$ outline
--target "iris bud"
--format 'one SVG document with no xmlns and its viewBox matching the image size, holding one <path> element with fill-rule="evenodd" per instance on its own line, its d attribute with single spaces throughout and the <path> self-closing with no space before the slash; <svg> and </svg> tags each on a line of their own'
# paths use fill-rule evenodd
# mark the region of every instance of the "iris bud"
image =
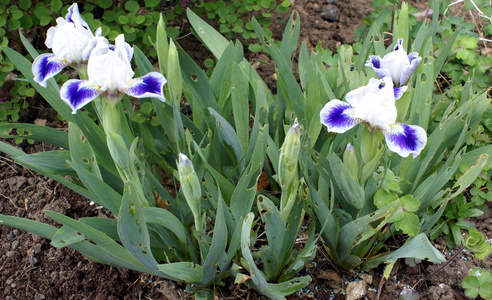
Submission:
<svg viewBox="0 0 492 300">
<path fill-rule="evenodd" d="M 344 152 L 343 157 L 343 162 L 347 169 L 350 173 L 353 178 L 357 178 L 358 174 L 358 167 L 357 158 L 352 144 L 348 143 Z"/>
<path fill-rule="evenodd" d="M 185 154 L 179 153 L 178 171 L 181 189 L 188 204 L 193 214 L 195 221 L 195 225 L 199 224 L 200 212 L 200 202 L 202 195 L 200 182 L 198 178 L 191 162 Z M 198 230 L 198 227 L 195 228 Z"/>
<path fill-rule="evenodd" d="M 279 183 L 282 190 L 287 189 L 296 175 L 297 171 L 298 158 L 300 149 L 300 133 L 299 124 L 296 118 L 295 121 L 288 131 L 283 144 L 280 151 L 279 164 L 278 168 L 279 178 Z"/>
</svg>

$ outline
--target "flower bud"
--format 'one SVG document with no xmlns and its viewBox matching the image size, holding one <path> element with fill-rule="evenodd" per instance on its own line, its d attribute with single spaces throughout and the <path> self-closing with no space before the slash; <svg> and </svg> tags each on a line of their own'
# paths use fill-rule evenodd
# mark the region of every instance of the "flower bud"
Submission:
<svg viewBox="0 0 492 300">
<path fill-rule="evenodd" d="M 169 89 L 171 95 L 171 99 L 179 106 L 181 98 L 183 83 L 182 75 L 179 60 L 177 48 L 172 40 L 170 40 L 168 51 L 167 64 L 167 72 L 166 74 L 168 79 Z"/>
<path fill-rule="evenodd" d="M 350 173 L 353 178 L 357 178 L 358 174 L 358 167 L 357 158 L 352 144 L 348 143 L 344 152 L 343 157 L 343 162 L 347 169 Z"/>
<path fill-rule="evenodd" d="M 156 40 L 154 46 L 157 52 L 160 72 L 163 74 L 167 74 L 167 68 L 168 46 L 169 48 L 168 42 L 168 38 L 165 25 L 165 21 L 161 13 L 158 23 L 157 28 Z"/>
<path fill-rule="evenodd" d="M 191 162 L 186 155 L 179 153 L 178 171 L 181 189 L 188 204 L 194 216 L 195 220 L 199 219 L 199 206 L 201 198 L 201 186 L 198 178 Z"/>
<path fill-rule="evenodd" d="M 295 121 L 288 131 L 281 149 L 279 160 L 278 173 L 278 177 L 280 186 L 282 190 L 287 189 L 297 173 L 298 158 L 300 150 L 300 133 L 299 124 L 296 118 Z"/>
</svg>

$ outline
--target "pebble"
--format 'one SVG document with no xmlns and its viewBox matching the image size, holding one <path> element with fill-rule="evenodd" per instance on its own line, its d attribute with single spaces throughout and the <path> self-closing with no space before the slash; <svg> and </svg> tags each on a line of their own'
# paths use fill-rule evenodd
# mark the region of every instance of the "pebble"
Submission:
<svg viewBox="0 0 492 300">
<path fill-rule="evenodd" d="M 367 286 L 365 281 L 359 280 L 360 281 L 355 281 L 348 283 L 346 290 L 346 300 L 355 300 L 363 298 L 367 291 Z"/>
<path fill-rule="evenodd" d="M 36 293 L 34 299 L 39 300 L 45 299 L 46 297 L 46 296 L 37 292 Z"/>
<path fill-rule="evenodd" d="M 14 240 L 11 244 L 11 249 L 14 250 L 19 246 L 19 242 L 18 240 Z"/>
<path fill-rule="evenodd" d="M 12 258 L 16 255 L 16 251 L 9 251 L 6 253 L 7 257 Z"/>
<path fill-rule="evenodd" d="M 362 273 L 358 274 L 359 279 L 360 278 L 368 284 L 371 285 L 373 282 L 373 277 L 370 275 L 365 273 Z"/>
<path fill-rule="evenodd" d="M 337 22 L 339 19 L 340 15 L 340 11 L 337 7 L 333 6 L 325 10 L 321 15 L 321 17 L 325 20 L 329 22 Z"/>
</svg>

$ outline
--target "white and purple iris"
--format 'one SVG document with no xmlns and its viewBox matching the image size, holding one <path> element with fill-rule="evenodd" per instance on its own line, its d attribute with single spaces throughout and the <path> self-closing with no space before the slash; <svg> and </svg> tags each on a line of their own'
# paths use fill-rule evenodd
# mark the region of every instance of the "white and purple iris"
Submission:
<svg viewBox="0 0 492 300">
<path fill-rule="evenodd" d="M 365 66 L 370 67 L 376 74 L 380 78 L 388 77 L 392 78 L 395 87 L 403 86 L 408 80 L 420 63 L 422 59 L 416 51 L 408 55 L 403 46 L 403 39 L 399 39 L 396 44 L 393 51 L 385 55 L 382 59 L 378 56 L 370 56 L 370 59 L 366 62 Z"/>
<path fill-rule="evenodd" d="M 108 101 L 118 102 L 124 94 L 138 98 L 142 98 L 153 97 L 165 102 L 163 87 L 167 81 L 163 75 L 157 72 L 151 72 L 139 78 L 133 78 L 134 73 L 131 66 L 130 61 L 133 55 L 133 49 L 124 41 L 124 37 L 121 33 L 115 40 L 115 46 L 109 45 L 103 41 L 99 41 L 92 51 L 88 61 L 87 71 L 88 75 L 88 80 L 71 79 L 64 83 L 60 91 L 61 99 L 67 103 L 74 113 L 79 109 L 100 95 Z"/>
<path fill-rule="evenodd" d="M 320 120 L 322 124 L 326 126 L 329 132 L 342 133 L 354 127 L 359 123 L 363 123 L 372 129 L 382 131 L 389 149 L 403 157 L 407 157 L 410 153 L 414 157 L 420 154 L 421 150 L 425 147 L 427 140 L 426 130 L 418 126 L 401 123 L 396 122 L 397 116 L 397 110 L 395 104 L 395 93 L 393 89 L 393 83 L 391 77 L 385 77 L 380 80 L 371 78 L 368 85 L 359 88 L 349 92 L 345 97 L 346 103 L 337 99 L 329 101 L 320 112 Z"/>
<path fill-rule="evenodd" d="M 59 73 L 64 67 L 69 66 L 77 67 L 87 62 L 92 50 L 98 42 L 102 41 L 108 43 L 106 39 L 101 36 L 102 31 L 99 27 L 94 36 L 88 25 L 81 17 L 76 3 L 69 8 L 65 19 L 61 17 L 57 18 L 57 27 L 52 27 L 47 31 L 46 46 L 51 49 L 53 53 L 41 54 L 34 61 L 32 67 L 32 71 L 34 75 L 34 80 L 45 88 L 47 80 Z"/>
</svg>

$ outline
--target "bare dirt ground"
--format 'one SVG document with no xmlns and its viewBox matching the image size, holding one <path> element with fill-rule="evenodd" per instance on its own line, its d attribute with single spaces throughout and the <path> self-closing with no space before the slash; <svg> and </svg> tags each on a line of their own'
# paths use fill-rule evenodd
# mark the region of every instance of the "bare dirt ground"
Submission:
<svg viewBox="0 0 492 300">
<path fill-rule="evenodd" d="M 8 300 L 37 299 L 185 299 L 188 295 L 183 292 L 185 286 L 130 271 L 94 263 L 70 249 L 57 249 L 51 246 L 48 240 L 7 226 L 0 226 L 0 297 Z M 439 239 L 433 242 L 449 259 L 455 257 L 450 264 L 445 266 L 423 263 L 412 268 L 402 264 L 396 265 L 393 272 L 388 280 L 382 279 L 382 266 L 367 273 L 356 270 L 352 273 L 344 272 L 335 268 L 320 247 L 316 259 L 303 270 L 303 275 L 309 274 L 314 281 L 306 288 L 288 299 L 346 299 L 345 292 L 349 283 L 353 281 L 364 281 L 366 286 L 365 299 L 398 299 L 400 292 L 406 287 L 415 287 L 422 299 L 466 299 L 462 294 L 461 281 L 470 268 L 477 267 L 491 269 L 492 259 L 476 260 L 470 252 L 446 249 L 445 242 Z M 47 209 L 62 213 L 74 218 L 105 215 L 85 199 L 58 183 L 20 167 L 4 155 L 0 153 L 0 214 L 24 217 L 47 223 L 54 224 L 42 211 Z M 371 11 L 368 0 L 330 1 L 295 0 L 293 7 L 299 12 L 301 20 L 301 38 L 310 48 L 321 41 L 324 47 L 334 51 L 338 45 L 354 42 L 354 30 L 363 24 L 363 18 L 369 15 Z M 48 119 L 48 126 L 61 126 L 52 110 L 41 103 L 32 103 L 30 111 L 23 116 L 23 122 L 33 122 L 35 118 Z M 244 286 L 232 286 L 218 291 L 218 299 L 265 299 L 252 291 L 246 290 Z M 178 41 L 192 57 L 199 61 L 211 56 L 190 34 Z M 487 238 L 492 238 L 492 219 L 475 220 L 477 226 Z M 281 20 L 288 18 L 287 14 L 274 16 L 272 29 L 275 38 L 280 39 L 283 29 Z M 273 64 L 261 64 L 258 70 L 267 81 L 274 72 Z M 320 15 L 328 9 L 337 9 L 339 13 L 337 20 L 325 21 Z M 46 150 L 47 144 L 21 145 L 25 151 L 32 153 Z M 414 6 L 425 9 L 426 1 L 413 1 Z M 186 25 L 181 32 L 184 37 L 189 31 Z"/>
</svg>

